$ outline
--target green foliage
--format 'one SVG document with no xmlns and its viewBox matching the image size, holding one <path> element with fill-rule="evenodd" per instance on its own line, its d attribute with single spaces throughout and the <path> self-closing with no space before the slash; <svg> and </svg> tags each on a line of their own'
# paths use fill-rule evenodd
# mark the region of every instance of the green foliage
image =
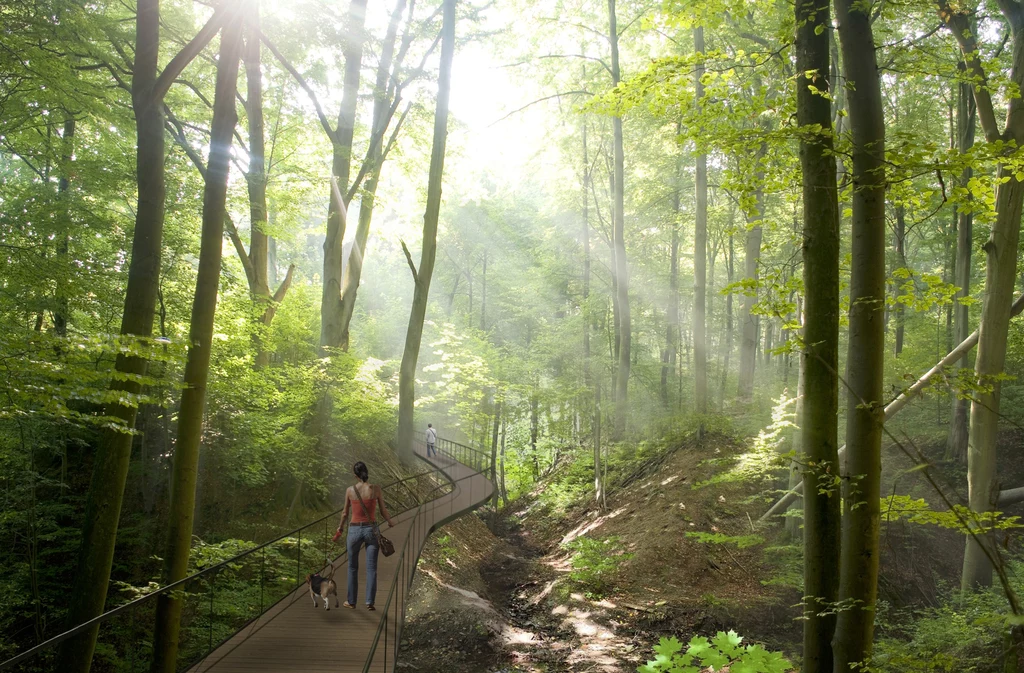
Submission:
<svg viewBox="0 0 1024 673">
<path fill-rule="evenodd" d="M 793 451 L 787 451 L 793 432 L 796 427 L 795 420 L 796 397 L 790 397 L 787 392 L 783 392 L 776 401 L 772 409 L 771 422 L 764 428 L 760 430 L 750 450 L 728 460 L 733 464 L 727 469 L 719 472 L 709 479 L 695 484 L 696 488 L 715 484 L 737 482 L 756 482 L 765 483 L 775 479 L 779 471 L 787 466 L 794 455 Z"/>
<path fill-rule="evenodd" d="M 880 673 L 958 673 L 962 671 L 977 673 L 999 673 L 1003 671 L 1007 644 L 1015 619 L 1010 612 L 1005 596 L 997 589 L 963 593 L 958 588 L 945 591 L 936 606 L 900 611 L 892 611 L 879 621 L 879 631 L 875 645 L 871 670 Z M 1011 582 L 1018 595 L 1024 588 L 1020 573 L 1024 566 L 1019 560 L 1009 563 Z"/>
<path fill-rule="evenodd" d="M 954 504 L 952 510 L 940 511 L 933 510 L 923 498 L 916 499 L 905 495 L 893 495 L 882 499 L 881 503 L 882 521 L 889 522 L 903 520 L 916 524 L 931 525 L 960 532 L 966 535 L 971 530 L 984 531 L 1017 529 L 1022 527 L 1019 516 L 1005 516 L 1000 512 L 974 512 L 962 505 Z"/>
<path fill-rule="evenodd" d="M 570 580 L 583 589 L 589 597 L 600 598 L 612 590 L 615 578 L 621 565 L 632 558 L 633 554 L 626 552 L 618 537 L 613 536 L 601 541 L 586 537 L 580 537 L 562 546 L 571 553 L 570 561 L 571 565 Z"/>
<path fill-rule="evenodd" d="M 727 670 L 731 673 L 784 673 L 794 670 L 792 664 L 779 653 L 767 651 L 759 645 L 742 645 L 743 638 L 733 631 L 721 632 L 711 639 L 695 635 L 685 646 L 676 638 L 661 638 L 658 645 L 654 647 L 655 658 L 637 669 L 638 673 L 700 673 L 706 670 L 713 672 Z"/>
</svg>

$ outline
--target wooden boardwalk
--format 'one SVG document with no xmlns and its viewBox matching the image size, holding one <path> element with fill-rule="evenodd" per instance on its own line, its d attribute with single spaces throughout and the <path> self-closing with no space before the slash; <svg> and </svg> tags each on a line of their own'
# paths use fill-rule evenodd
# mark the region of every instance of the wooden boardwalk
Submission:
<svg viewBox="0 0 1024 673">
<path fill-rule="evenodd" d="M 428 461 L 443 470 L 455 484 L 452 492 L 425 504 L 417 518 L 414 510 L 395 517 L 396 527 L 381 530 L 395 545 L 397 552 L 390 557 L 379 555 L 376 611 L 365 610 L 365 552 L 360 554 L 358 603 L 355 610 L 331 606 L 330 611 L 314 607 L 305 584 L 190 669 L 190 673 L 242 673 L 255 672 L 352 673 L 362 672 L 383 619 L 388 618 L 369 671 L 388 673 L 394 670 L 395 633 L 398 629 L 398 611 L 404 609 L 404 586 L 397 587 L 391 612 L 386 612 L 386 603 L 396 580 L 401 584 L 400 575 L 410 580 L 420 553 L 430 533 L 449 521 L 486 503 L 493 496 L 493 486 L 487 476 L 444 455 Z M 347 582 L 347 559 L 335 560 L 339 599 L 345 601 Z M 408 559 L 402 559 L 403 544 L 407 544 Z M 425 458 L 422 445 L 416 447 L 417 454 Z"/>
</svg>

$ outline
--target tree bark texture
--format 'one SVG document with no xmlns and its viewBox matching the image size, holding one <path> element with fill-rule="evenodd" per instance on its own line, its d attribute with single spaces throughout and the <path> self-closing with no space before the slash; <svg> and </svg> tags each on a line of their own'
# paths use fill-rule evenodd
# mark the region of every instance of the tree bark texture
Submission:
<svg viewBox="0 0 1024 673">
<path fill-rule="evenodd" d="M 336 180 L 342 198 L 347 190 L 350 178 L 352 151 L 364 39 L 364 30 L 367 0 L 351 0 L 346 21 L 346 34 L 343 52 L 345 63 L 342 99 L 340 105 L 336 131 L 332 139 L 333 148 L 332 175 Z M 340 348 L 342 341 L 341 306 L 341 286 L 344 261 L 344 240 L 347 223 L 347 199 L 339 198 L 339 194 L 332 194 L 329 207 L 326 236 L 324 244 L 323 282 L 321 304 L 321 356 L 330 348 Z"/>
<path fill-rule="evenodd" d="M 969 305 L 958 303 L 963 299 L 969 297 L 971 292 L 971 266 L 973 251 L 973 214 L 969 208 L 963 208 L 957 213 L 957 235 L 954 268 L 954 283 L 958 288 L 953 309 L 954 331 L 954 342 L 961 342 L 969 336 Z M 961 398 L 954 387 L 946 457 L 966 465 L 967 459 L 969 428 L 969 400 Z M 956 146 L 959 153 L 965 153 L 974 146 L 976 110 L 970 84 L 963 82 L 958 85 Z M 959 181 L 960 186 L 966 187 L 974 172 L 968 167 L 962 171 Z M 957 368 L 953 370 L 954 376 L 960 368 L 967 369 L 971 367 L 970 356 L 966 354 Z"/>
<path fill-rule="evenodd" d="M 624 439 L 628 417 L 628 386 L 631 364 L 631 317 L 629 299 L 629 271 L 624 238 L 624 154 L 621 116 L 617 114 L 612 118 L 614 151 L 613 168 L 614 172 L 613 211 L 613 243 L 615 250 L 614 262 L 618 313 L 618 365 L 616 371 L 614 441 Z M 613 86 L 617 86 L 620 81 L 616 0 L 608 0 L 609 20 L 609 39 L 611 47 L 611 73 Z"/>
<path fill-rule="evenodd" d="M 885 254 L 886 240 L 885 197 L 885 124 L 870 9 L 852 0 L 836 0 L 835 5 L 845 77 L 850 86 L 848 102 L 852 143 L 852 255 L 850 287 L 848 370 L 847 449 L 843 475 L 844 509 L 840 587 L 840 606 L 833 643 L 835 673 L 844 673 L 869 663 L 873 639 L 879 563 L 881 444 L 885 417 L 883 395 L 885 338 Z"/>
<path fill-rule="evenodd" d="M 907 267 L 906 252 L 906 228 L 905 207 L 901 205 L 896 205 L 895 210 L 896 229 L 894 237 L 895 263 L 897 269 Z M 895 302 L 893 316 L 895 325 L 894 356 L 899 357 L 903 350 L 905 333 L 905 305 L 898 300 L 902 293 L 901 284 L 897 281 L 894 288 Z M 851 115 L 852 113 L 852 100 L 851 102 Z"/>
<path fill-rule="evenodd" d="M 204 410 L 222 257 L 222 242 L 231 147 L 237 119 L 235 99 L 242 45 L 242 19 L 234 19 L 222 31 L 215 89 L 213 120 L 211 125 L 210 154 L 204 189 L 201 243 L 197 280 L 192 310 L 187 357 L 172 470 L 170 507 L 168 515 L 164 559 L 164 584 L 170 584 L 186 577 L 191 547 Z M 176 673 L 182 599 L 165 592 L 157 598 L 152 673 Z"/>
<path fill-rule="evenodd" d="M 440 64 L 431 156 L 428 178 L 427 201 L 424 219 L 422 249 L 419 268 L 415 269 L 407 250 L 407 260 L 413 269 L 414 293 L 402 362 L 400 367 L 398 448 L 399 456 L 407 463 L 412 463 L 413 429 L 415 394 L 415 378 L 431 279 L 436 255 L 436 241 L 440 207 L 449 111 L 448 107 L 451 87 L 451 74 L 455 43 L 456 0 L 444 0 Z"/>
<path fill-rule="evenodd" d="M 968 457 L 968 499 L 971 510 L 981 515 L 995 508 L 999 492 L 996 470 L 998 427 L 1001 383 L 997 378 L 1004 370 L 1011 302 L 1014 289 L 1024 185 L 1016 179 L 1012 168 L 1001 166 L 997 174 L 998 183 L 995 199 L 996 217 L 988 240 L 983 248 L 986 254 L 986 277 L 974 377 L 983 389 L 975 393 L 971 406 Z M 955 10 L 940 0 L 938 7 L 939 14 L 960 46 L 969 73 L 976 82 L 973 92 L 978 118 L 987 142 L 1010 141 L 1019 146 L 1024 142 L 1024 104 L 1018 96 L 1009 100 L 1005 128 L 999 128 L 984 66 L 977 54 L 978 48 L 970 14 L 960 9 Z M 962 588 L 967 589 L 991 585 L 993 568 L 990 559 L 998 553 L 992 535 L 981 532 L 978 537 L 968 536 L 962 576 Z M 998 5 L 1012 33 L 1012 62 L 1009 81 L 1019 87 L 1024 83 L 1024 6 L 1016 0 L 1005 0 Z"/>
<path fill-rule="evenodd" d="M 737 387 L 737 395 L 742 400 L 750 400 L 753 394 L 754 374 L 758 351 L 759 317 L 752 312 L 757 299 L 756 288 L 751 295 L 750 290 L 743 295 L 739 318 L 742 328 L 739 377 Z M 745 242 L 744 255 L 744 278 L 754 281 L 755 289 L 758 280 L 758 263 L 763 235 L 762 223 L 764 214 L 764 197 L 763 188 L 759 187 L 756 193 L 756 212 L 753 218 L 748 219 L 748 230 Z"/>
<path fill-rule="evenodd" d="M 242 260 L 254 301 L 262 308 L 254 338 L 256 349 L 255 368 L 269 366 L 271 355 L 265 344 L 265 332 L 272 322 L 278 306 L 289 290 L 295 266 L 290 266 L 285 278 L 272 296 L 269 283 L 276 282 L 276 272 L 271 276 L 269 224 L 268 220 L 266 159 L 259 14 L 257 5 L 253 5 L 246 22 L 246 37 L 243 52 L 247 86 L 246 109 L 249 143 L 249 165 L 246 177 L 250 209 L 250 247 L 248 253 L 236 243 L 236 249 Z"/>
<path fill-rule="evenodd" d="M 394 111 L 389 95 L 389 79 L 391 78 L 399 25 L 407 0 L 398 0 L 391 15 L 376 75 L 370 147 L 367 156 L 368 167 L 365 184 L 360 197 L 360 207 L 357 228 L 348 262 L 343 271 L 338 319 L 340 332 L 339 347 L 347 351 L 349 347 L 349 335 L 374 208 L 376 192 L 385 155 L 383 138 Z"/>
<path fill-rule="evenodd" d="M 702 415 L 707 413 L 708 405 L 706 327 L 707 237 L 708 180 L 707 179 L 707 156 L 699 148 L 696 160 L 695 196 L 696 208 L 695 234 L 693 259 L 694 267 L 694 292 L 692 312 L 695 390 L 695 413 Z M 705 70 L 702 59 L 705 49 L 703 27 L 696 27 L 693 32 L 695 52 L 700 55 L 694 76 L 697 105 L 705 93 L 702 78 Z"/>
<path fill-rule="evenodd" d="M 810 88 L 825 89 L 828 81 L 830 16 L 828 0 L 800 0 L 796 5 L 796 53 L 797 83 L 797 120 L 801 133 L 800 151 L 804 226 L 803 251 L 805 294 L 804 350 L 801 355 L 804 373 L 805 397 L 800 422 L 802 443 L 801 451 L 808 496 L 804 500 L 804 619 L 803 640 L 805 673 L 831 673 L 833 667 L 832 638 L 836 621 L 831 609 L 838 595 L 840 516 L 840 496 L 836 483 L 838 468 L 838 422 L 839 242 L 839 217 L 830 102 Z"/>
<path fill-rule="evenodd" d="M 165 196 L 164 156 L 165 150 L 163 99 L 171 83 L 213 37 L 230 11 L 219 10 L 186 46 L 172 58 L 159 76 L 160 16 L 158 0 L 138 0 L 136 16 L 136 40 L 132 82 L 132 102 L 137 134 L 137 177 L 138 199 L 120 335 L 129 339 L 146 339 L 151 336 L 159 283 Z M 98 616 L 104 608 L 125 485 L 129 466 L 137 407 L 132 400 L 140 394 L 148 360 L 134 347 L 130 353 L 118 353 L 115 365 L 116 376 L 110 385 L 120 401 L 106 405 L 105 414 L 120 421 L 120 427 L 104 429 L 99 440 L 86 502 L 81 545 L 65 623 L 70 628 Z M 88 673 L 99 627 L 95 627 L 61 643 L 55 669 L 71 673 Z"/>
</svg>

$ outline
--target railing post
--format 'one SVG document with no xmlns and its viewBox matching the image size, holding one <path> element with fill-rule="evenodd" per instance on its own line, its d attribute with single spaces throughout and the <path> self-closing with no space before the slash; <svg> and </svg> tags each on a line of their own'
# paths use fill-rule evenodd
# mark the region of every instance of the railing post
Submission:
<svg viewBox="0 0 1024 673">
<path fill-rule="evenodd" d="M 216 579 L 219 573 L 214 573 L 209 584 L 210 590 L 210 609 L 209 624 L 208 647 L 208 652 L 213 650 L 213 623 L 214 601 L 214 588 Z"/>
</svg>

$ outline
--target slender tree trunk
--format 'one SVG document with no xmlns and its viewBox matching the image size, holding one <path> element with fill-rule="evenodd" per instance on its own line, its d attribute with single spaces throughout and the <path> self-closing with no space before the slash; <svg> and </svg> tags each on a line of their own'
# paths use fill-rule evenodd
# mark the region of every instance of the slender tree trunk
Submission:
<svg viewBox="0 0 1024 673">
<path fill-rule="evenodd" d="M 592 266 L 590 240 L 589 213 L 589 200 L 591 176 L 587 140 L 587 127 L 585 122 L 582 129 L 583 169 L 583 210 L 583 250 L 584 254 L 583 275 L 583 306 L 584 328 L 583 340 L 584 352 L 584 390 L 594 389 L 594 400 L 591 421 L 593 451 L 595 500 L 599 503 L 603 501 L 603 488 L 601 462 L 600 409 L 600 384 L 593 375 L 590 331 L 595 328 L 595 321 L 591 311 L 590 300 L 591 270 Z M 586 71 L 584 66 L 583 73 L 585 81 Z"/>
<path fill-rule="evenodd" d="M 486 311 L 487 289 L 486 278 L 487 270 L 488 254 L 485 249 L 482 264 L 482 279 L 481 302 L 480 330 L 486 332 Z"/>
<path fill-rule="evenodd" d="M 954 328 L 954 342 L 959 343 L 969 336 L 969 305 L 960 302 L 971 295 L 971 266 L 973 251 L 973 213 L 969 207 L 958 210 L 956 253 L 954 265 L 954 283 L 959 289 L 955 297 L 956 303 L 953 308 Z M 954 389 L 946 458 L 963 464 L 967 463 L 969 425 L 969 400 L 961 397 L 958 389 Z M 958 87 L 956 147 L 961 154 L 970 150 L 974 145 L 976 120 L 976 108 L 969 83 L 963 82 Z M 960 186 L 965 187 L 973 175 L 972 169 L 968 167 L 962 171 L 959 181 Z M 960 368 L 966 369 L 971 367 L 970 355 L 966 355 L 952 372 L 955 376 Z"/>
<path fill-rule="evenodd" d="M 847 607 L 839 611 L 833 643 L 835 673 L 844 673 L 870 663 L 875 617 L 879 562 L 881 447 L 884 418 L 883 394 L 886 220 L 885 215 L 885 120 L 869 9 L 852 0 L 835 0 L 845 77 L 851 88 L 848 104 L 853 145 L 852 252 L 849 317 L 847 443 L 843 486 L 844 510 L 839 603 Z"/>
<path fill-rule="evenodd" d="M 384 136 L 395 109 L 388 94 L 399 24 L 406 5 L 406 0 L 398 0 L 391 14 L 376 75 L 370 149 L 367 155 L 369 166 L 360 199 L 360 207 L 357 227 L 348 262 L 343 269 L 338 320 L 340 337 L 338 346 L 347 352 L 349 347 L 350 327 L 354 311 L 369 234 L 381 169 L 387 150 L 384 145 Z M 395 67 L 395 75 L 402 59 L 401 53 Z"/>
<path fill-rule="evenodd" d="M 531 392 L 530 405 L 531 412 L 530 421 L 530 438 L 531 456 L 533 472 L 533 481 L 536 482 L 540 477 L 539 461 L 537 447 L 539 431 L 539 410 L 538 385 L 535 379 Z"/>
<path fill-rule="evenodd" d="M 271 275 L 271 240 L 268 233 L 267 185 L 260 35 L 259 9 L 254 5 L 247 19 L 246 36 L 243 58 L 245 65 L 247 88 L 246 110 L 249 129 L 249 168 L 246 176 L 250 208 L 250 248 L 247 256 L 248 262 L 243 258 L 253 299 L 263 307 L 255 334 L 256 354 L 254 364 L 257 369 L 270 365 L 270 354 L 265 345 L 265 331 L 272 323 L 278 305 L 284 298 L 291 284 L 294 266 L 290 266 L 285 278 L 272 296 L 269 283 L 276 282 L 276 246 L 274 252 L 273 271 Z M 239 255 L 244 255 L 244 249 L 237 245 Z"/>
<path fill-rule="evenodd" d="M 490 478 L 494 488 L 492 502 L 493 513 L 492 528 L 496 525 L 499 499 L 499 493 L 500 489 L 498 485 L 497 474 L 499 431 L 501 422 L 502 408 L 502 402 L 499 398 L 495 403 L 491 447 L 491 463 Z"/>
<path fill-rule="evenodd" d="M 336 179 L 340 193 L 332 193 L 328 213 L 327 230 L 324 247 L 323 282 L 321 304 L 321 355 L 326 354 L 326 348 L 338 348 L 342 346 L 341 299 L 341 287 L 344 262 L 344 240 L 347 223 L 347 204 L 343 198 L 349 184 L 353 141 L 362 58 L 367 0 L 351 0 L 345 27 L 346 33 L 343 52 L 345 60 L 345 69 L 342 98 L 339 111 L 337 129 L 333 138 L 332 176 Z"/>
<path fill-rule="evenodd" d="M 805 290 L 804 350 L 801 355 L 804 370 L 805 396 L 801 419 L 802 459 L 808 495 L 804 501 L 804 590 L 803 669 L 805 673 L 831 673 L 833 666 L 831 640 L 836 622 L 832 609 L 838 594 L 840 518 L 840 495 L 834 481 L 838 472 L 838 375 L 839 277 L 839 219 L 830 102 L 812 89 L 826 88 L 829 69 L 829 33 L 831 26 L 829 4 L 802 0 L 796 4 L 796 71 L 804 74 L 797 78 L 797 121 L 802 133 L 800 145 L 804 223 L 803 250 Z"/>
<path fill-rule="evenodd" d="M 898 268 L 907 268 L 905 244 L 906 240 L 905 206 L 898 204 L 895 208 L 896 229 L 895 234 L 895 262 Z M 895 333 L 894 356 L 899 357 L 903 349 L 905 330 L 904 320 L 905 316 L 905 305 L 898 301 L 898 297 L 903 293 L 898 283 L 894 293 L 897 299 L 894 309 Z M 851 100 L 851 111 L 853 102 Z"/>
<path fill-rule="evenodd" d="M 508 506 L 509 501 L 505 476 L 506 435 L 507 429 L 507 422 L 504 418 L 502 421 L 500 446 L 501 458 L 501 468 L 499 481 L 500 483 L 500 491 L 504 506 Z"/>
<path fill-rule="evenodd" d="M 696 160 L 696 216 L 693 260 L 694 264 L 693 333 L 695 367 L 695 410 L 698 415 L 706 414 L 708 408 L 706 326 L 707 226 L 708 189 L 707 176 L 707 155 L 699 148 Z M 704 94 L 702 79 L 704 73 L 703 56 L 705 49 L 703 27 L 698 26 L 693 30 L 694 48 L 700 59 L 695 69 L 694 77 L 696 92 L 696 99 L 698 106 Z"/>
<path fill-rule="evenodd" d="M 223 30 L 220 44 L 210 142 L 210 157 L 205 179 L 200 258 L 190 326 L 189 343 L 174 455 L 164 568 L 164 583 L 169 584 L 186 577 L 191 546 L 203 418 L 221 266 L 223 231 L 231 147 L 237 117 L 235 99 L 242 44 L 242 22 L 241 18 L 231 21 Z M 152 672 L 171 673 L 176 672 L 182 599 L 166 593 L 157 599 Z"/>
<path fill-rule="evenodd" d="M 662 402 L 665 407 L 669 409 L 669 382 L 671 373 L 674 369 L 678 355 L 679 314 L 679 250 L 680 240 L 678 222 L 673 228 L 670 248 L 669 303 L 666 313 L 666 346 L 662 364 L 661 381 L 661 392 Z M 678 219 L 681 207 L 681 177 L 682 165 L 680 160 L 677 164 L 677 184 L 673 196 L 673 211 Z M 678 137 L 681 133 L 681 123 L 677 123 L 676 132 Z"/>
<path fill-rule="evenodd" d="M 740 364 L 737 395 L 742 400 L 751 400 L 753 393 L 754 374 L 758 350 L 758 339 L 759 323 L 758 316 L 752 313 L 756 300 L 756 289 L 753 294 L 744 293 L 740 313 L 740 320 L 742 327 L 742 336 L 740 356 Z M 762 187 L 758 187 L 756 193 L 756 213 L 753 218 L 748 219 L 748 231 L 745 244 L 744 274 L 746 279 L 753 281 L 755 288 L 759 277 L 758 264 L 763 233 L 762 224 L 764 213 L 764 196 Z"/>
<path fill-rule="evenodd" d="M 441 200 L 441 193 L 448 124 L 452 64 L 455 44 L 456 0 L 444 0 L 440 62 L 431 157 L 428 181 L 426 210 L 424 217 L 422 250 L 419 268 L 415 269 L 410 253 L 403 245 L 414 280 L 414 294 L 402 362 L 400 368 L 398 450 L 405 463 L 412 463 L 413 430 L 415 391 L 415 378 L 430 285 L 436 253 L 436 240 Z"/>
<path fill-rule="evenodd" d="M 67 201 L 70 184 L 70 174 L 72 158 L 74 153 L 74 139 L 77 121 L 69 112 L 64 122 L 61 138 L 61 152 L 60 175 L 58 183 L 58 199 L 62 204 L 65 220 L 64 230 L 59 234 L 60 241 L 57 247 L 57 254 L 60 271 L 60 277 L 56 279 L 55 308 L 53 312 L 54 328 L 55 335 L 62 338 L 67 336 L 67 327 L 69 319 L 70 308 L 67 293 L 69 266 L 68 262 L 72 213 Z"/>
<path fill-rule="evenodd" d="M 803 437 L 800 424 L 804 422 L 805 389 L 804 358 L 800 358 L 798 366 L 797 400 L 795 406 L 795 417 L 796 421 L 793 433 L 793 444 L 798 456 L 802 453 Z M 788 486 L 791 491 L 801 484 L 802 477 L 801 472 L 802 467 L 800 458 L 794 458 L 790 463 L 788 478 Z M 802 517 L 790 516 L 785 519 L 785 529 L 788 536 L 795 541 L 800 539 L 803 521 Z M 793 502 L 797 507 L 802 508 L 802 503 L 798 500 Z M 800 312 L 798 307 L 798 322 Z"/>
<path fill-rule="evenodd" d="M 730 290 L 726 297 L 726 326 L 724 356 L 719 389 L 719 408 L 724 410 L 725 406 L 724 402 L 734 338 L 733 313 L 733 294 Z M 730 209 L 730 230 L 728 242 L 727 284 L 731 286 L 734 279 L 734 236 L 731 230 L 731 226 L 734 213 L 733 209 Z"/>
<path fill-rule="evenodd" d="M 210 40 L 227 14 L 225 9 L 216 13 L 191 42 L 168 63 L 161 75 L 157 75 L 160 40 L 159 0 L 138 0 L 136 16 L 136 41 L 132 83 L 132 101 L 137 133 L 137 181 L 138 201 L 120 334 L 128 340 L 151 337 L 159 284 L 165 197 L 163 97 L 170 85 L 181 71 Z M 120 514 L 129 465 L 137 408 L 135 401 L 142 389 L 141 379 L 146 373 L 147 359 L 132 348 L 132 353 L 119 353 L 114 366 L 117 374 L 110 386 L 117 401 L 106 405 L 105 415 L 118 421 L 118 426 L 108 425 L 99 440 L 86 502 L 81 544 L 65 622 L 69 629 L 101 614 L 105 604 Z M 87 673 L 90 667 L 98 630 L 97 626 L 61 643 L 55 669 L 68 673 Z"/>
<path fill-rule="evenodd" d="M 616 114 L 612 119 L 614 152 L 613 233 L 613 241 L 615 249 L 615 269 L 619 343 L 616 375 L 614 441 L 621 441 L 625 436 L 628 413 L 628 385 L 631 363 L 631 318 L 629 300 L 629 272 L 624 239 L 624 157 L 622 127 L 622 118 Z M 620 78 L 616 0 L 608 0 L 609 20 L 609 39 L 611 46 L 611 71 L 613 86 L 618 86 Z"/>
</svg>

